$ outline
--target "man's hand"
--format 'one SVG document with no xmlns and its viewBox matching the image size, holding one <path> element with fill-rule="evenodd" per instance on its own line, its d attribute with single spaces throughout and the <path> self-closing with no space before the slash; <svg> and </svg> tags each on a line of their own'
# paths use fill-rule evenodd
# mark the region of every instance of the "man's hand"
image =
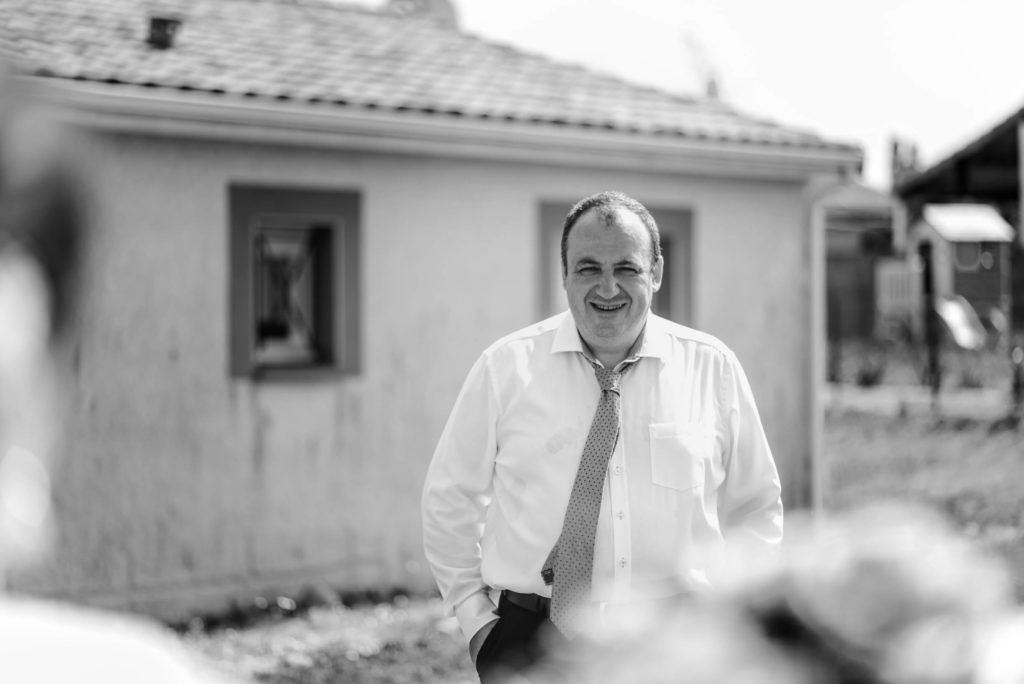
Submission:
<svg viewBox="0 0 1024 684">
<path fill-rule="evenodd" d="M 475 635 L 471 638 L 469 645 L 469 651 L 471 660 L 475 666 L 478 654 L 483 644 L 499 619 L 496 618 L 479 629 Z"/>
</svg>

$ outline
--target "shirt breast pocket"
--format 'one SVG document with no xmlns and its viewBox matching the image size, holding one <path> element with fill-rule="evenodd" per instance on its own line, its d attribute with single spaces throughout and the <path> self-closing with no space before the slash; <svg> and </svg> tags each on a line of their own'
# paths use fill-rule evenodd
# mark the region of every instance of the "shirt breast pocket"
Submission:
<svg viewBox="0 0 1024 684">
<path fill-rule="evenodd" d="M 708 427 L 700 424 L 670 423 L 650 424 L 651 475 L 653 484 L 681 491 L 692 490 L 702 485 L 704 481 L 705 467 L 709 464 L 712 455 L 713 435 Z"/>
</svg>

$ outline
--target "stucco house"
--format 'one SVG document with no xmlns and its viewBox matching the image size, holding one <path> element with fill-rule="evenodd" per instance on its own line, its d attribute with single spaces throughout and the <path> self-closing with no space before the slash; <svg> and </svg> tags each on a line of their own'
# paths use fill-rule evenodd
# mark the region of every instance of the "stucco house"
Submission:
<svg viewBox="0 0 1024 684">
<path fill-rule="evenodd" d="M 13 578 L 17 589 L 176 619 L 271 591 L 291 592 L 316 582 L 342 589 L 432 586 L 420 550 L 419 493 L 430 455 L 465 373 L 486 344 L 561 307 L 557 244 L 561 218 L 573 201 L 601 189 L 621 189 L 653 207 L 671 259 L 660 312 L 719 336 L 734 348 L 747 369 L 781 470 L 788 507 L 810 504 L 813 464 L 824 341 L 824 237 L 811 220 L 815 182 L 859 172 L 861 149 L 743 113 L 720 101 L 670 94 L 482 40 L 429 16 L 363 9 L 313 0 L 8 0 L 0 4 L 0 55 L 13 62 L 84 132 L 92 195 L 90 269 L 85 285 L 65 457 L 54 478 L 62 536 L 50 565 Z"/>
</svg>

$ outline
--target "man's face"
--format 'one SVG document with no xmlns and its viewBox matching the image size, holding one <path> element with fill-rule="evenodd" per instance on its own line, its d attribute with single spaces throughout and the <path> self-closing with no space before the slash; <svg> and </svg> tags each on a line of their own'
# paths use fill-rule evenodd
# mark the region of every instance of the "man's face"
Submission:
<svg viewBox="0 0 1024 684">
<path fill-rule="evenodd" d="M 592 209 L 583 214 L 571 228 L 567 242 L 566 271 L 563 282 L 567 295 L 569 307 L 581 336 L 595 354 L 619 357 L 625 355 L 642 330 L 653 295 L 661 285 L 663 263 L 661 257 L 652 265 L 651 237 L 639 217 L 626 209 L 616 209 L 611 221 L 606 221 L 599 211 Z"/>
</svg>

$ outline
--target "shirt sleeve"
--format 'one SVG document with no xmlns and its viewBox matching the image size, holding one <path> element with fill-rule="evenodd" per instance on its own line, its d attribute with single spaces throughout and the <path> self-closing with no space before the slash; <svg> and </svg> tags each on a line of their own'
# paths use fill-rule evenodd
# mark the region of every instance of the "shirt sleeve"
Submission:
<svg viewBox="0 0 1024 684">
<path fill-rule="evenodd" d="M 498 410 L 487 357 L 483 356 L 473 366 L 459 394 L 435 451 L 427 474 L 422 497 L 423 537 L 425 554 L 447 608 L 456 615 L 467 641 L 483 626 L 495 618 L 495 608 L 481 575 L 480 542 L 483 530 L 487 505 L 490 501 L 496 448 L 496 425 Z"/>
<path fill-rule="evenodd" d="M 725 458 L 726 478 L 720 493 L 719 504 L 719 516 L 726 542 L 732 550 L 757 556 L 768 555 L 774 558 L 781 544 L 783 527 L 783 508 L 779 476 L 746 375 L 734 355 L 729 354 L 726 361 L 721 394 L 721 406 L 725 437 Z"/>
</svg>

